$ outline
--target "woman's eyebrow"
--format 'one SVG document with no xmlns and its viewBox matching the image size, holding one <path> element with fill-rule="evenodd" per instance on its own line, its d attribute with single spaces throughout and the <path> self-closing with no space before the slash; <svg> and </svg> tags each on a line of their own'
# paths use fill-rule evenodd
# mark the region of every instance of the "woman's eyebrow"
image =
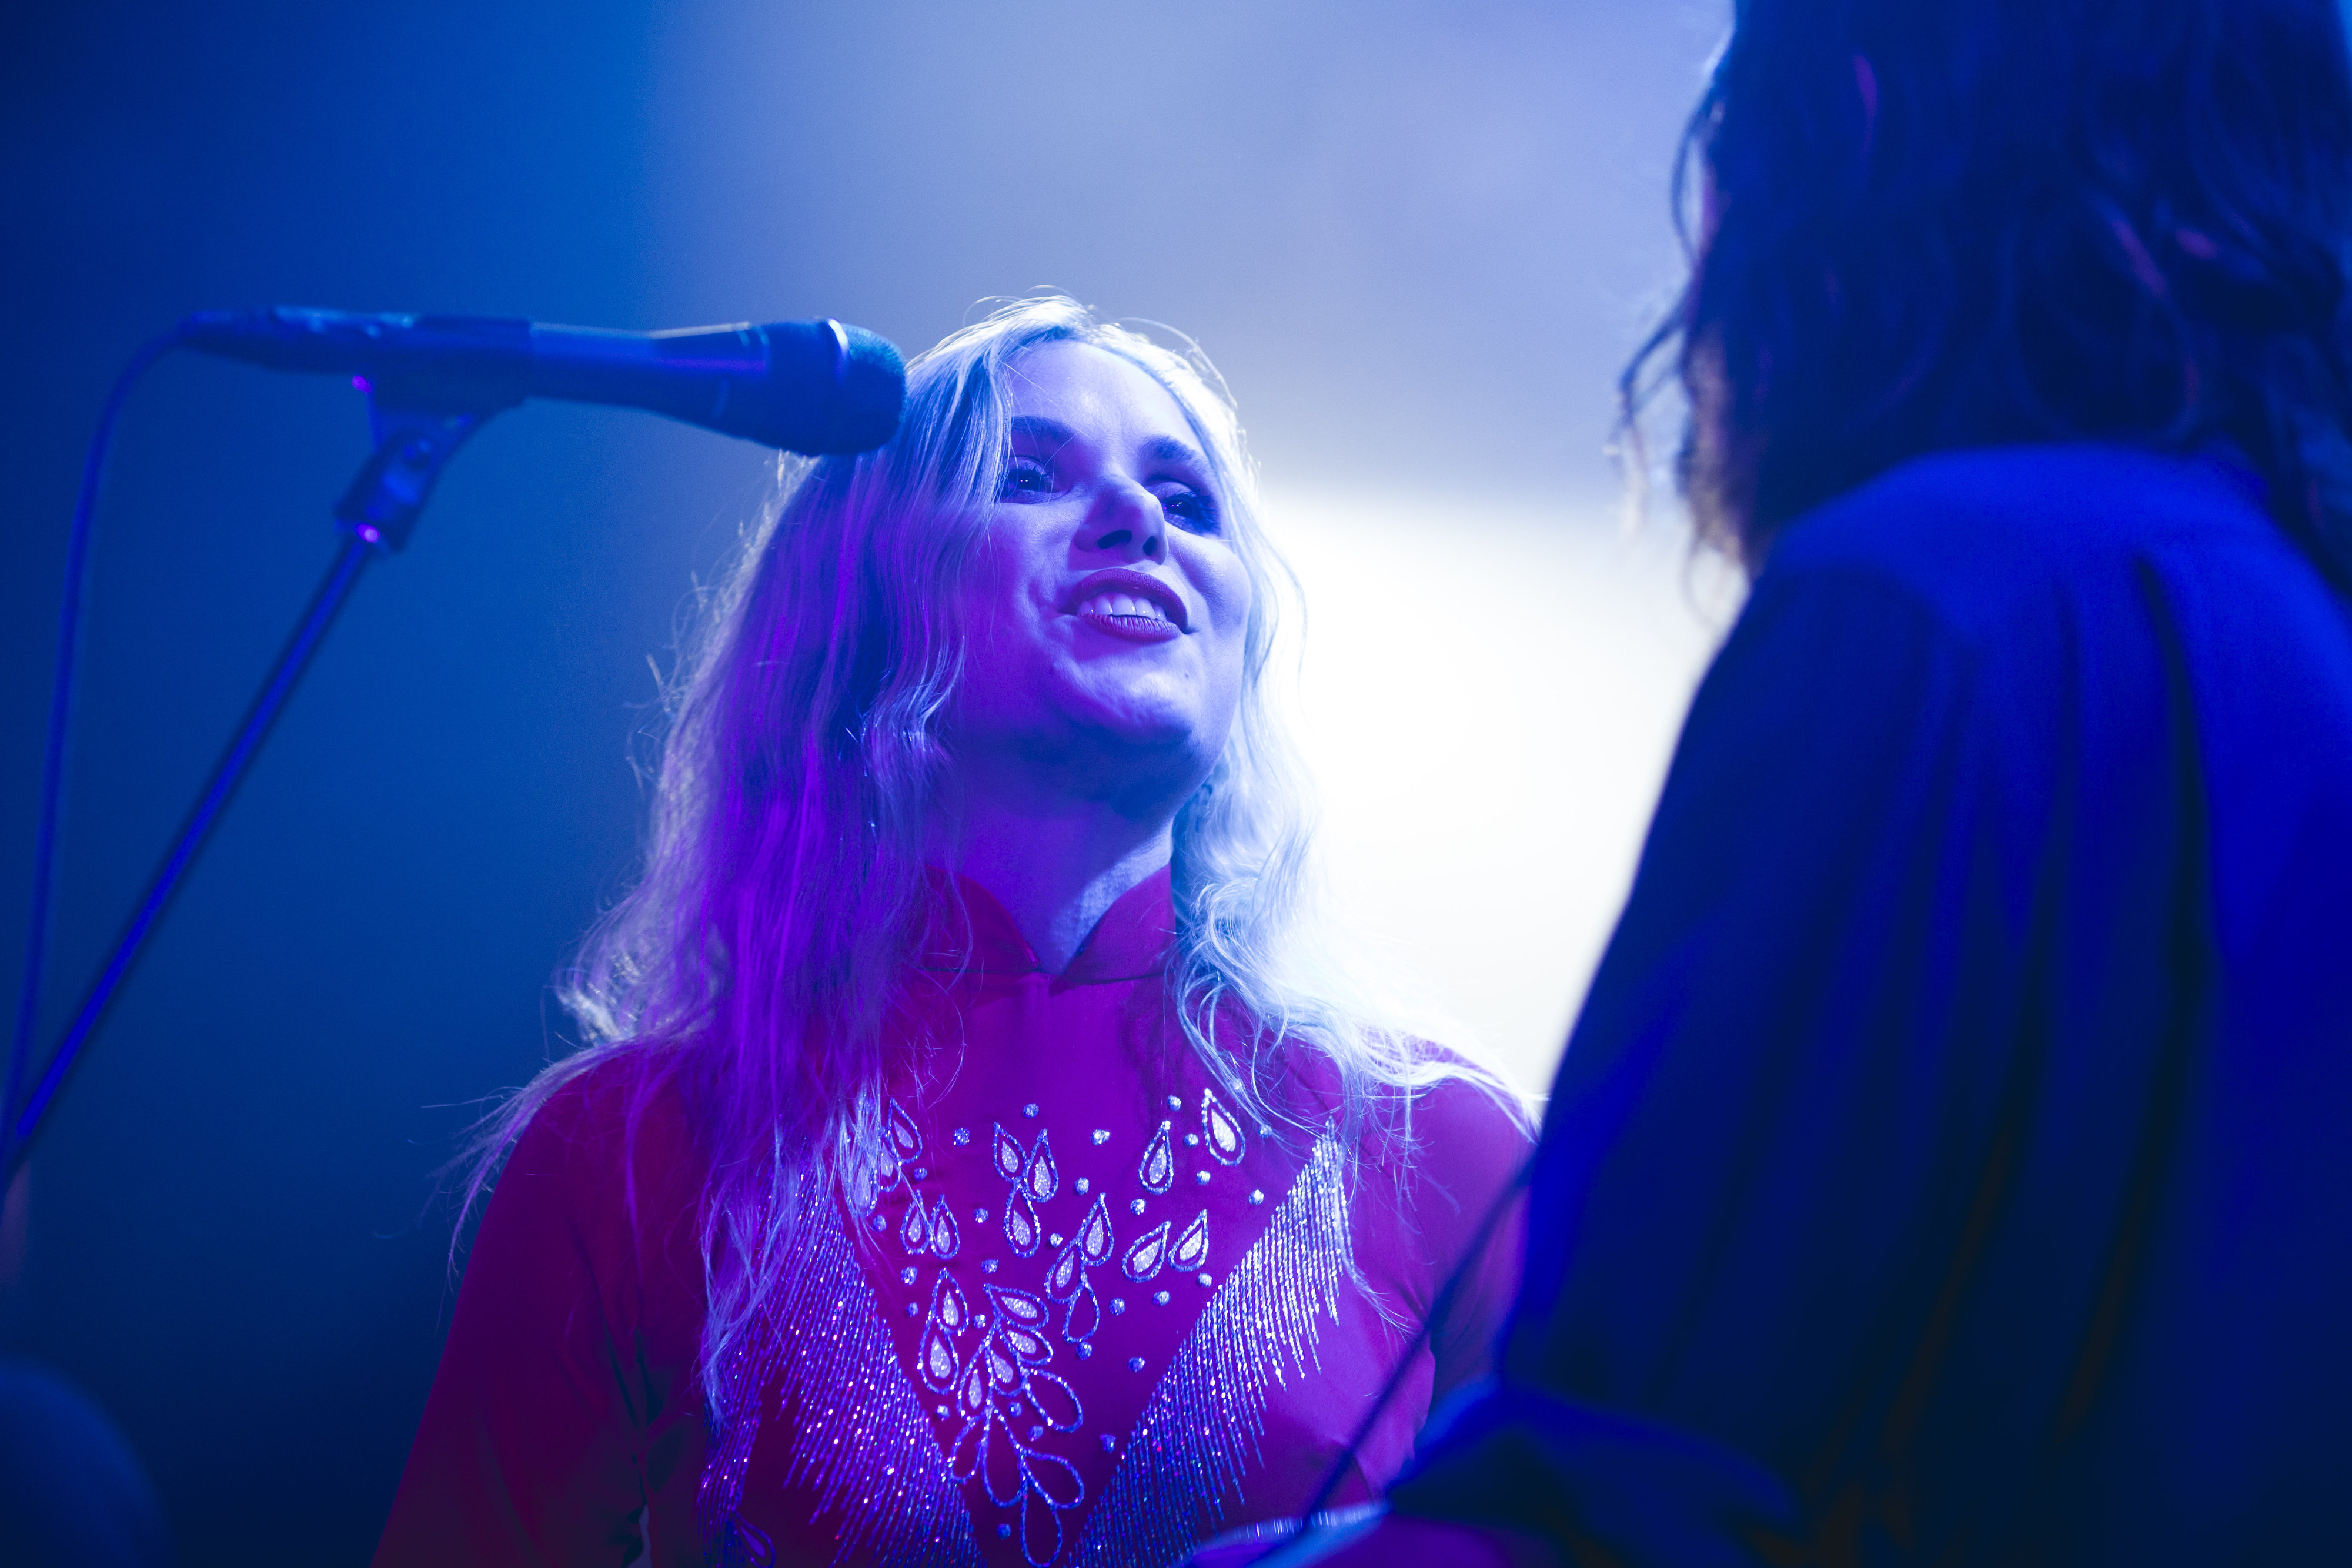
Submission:
<svg viewBox="0 0 2352 1568">
<path fill-rule="evenodd" d="M 1049 417 L 1035 415 L 1019 415 L 1013 418 L 1010 424 L 1010 433 L 1015 437 L 1025 437 L 1043 446 L 1058 447 L 1074 440 L 1074 433 L 1069 426 Z"/>
<path fill-rule="evenodd" d="M 1148 443 L 1145 448 L 1147 455 L 1160 461 L 1189 465 L 1205 472 L 1209 466 L 1203 455 L 1192 446 L 1174 437 L 1163 436 Z"/>
</svg>

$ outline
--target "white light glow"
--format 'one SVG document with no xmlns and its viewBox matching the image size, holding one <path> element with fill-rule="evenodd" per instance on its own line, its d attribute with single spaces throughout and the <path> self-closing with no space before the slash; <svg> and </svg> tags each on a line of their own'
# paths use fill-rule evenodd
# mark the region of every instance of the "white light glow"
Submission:
<svg viewBox="0 0 2352 1568">
<path fill-rule="evenodd" d="M 1299 491 L 1268 498 L 1268 526 L 1299 575 L 1308 613 L 1298 692 L 1302 736 L 1324 800 L 1324 854 L 1340 910 L 1384 965 L 1533 1092 L 1548 1086 L 1570 1020 L 1615 921 L 1689 696 L 1737 603 L 1737 587 L 1718 564 L 1693 561 L 1685 537 L 1658 527 L 1628 533 L 1605 503 L 1579 508 L 1463 497 L 1366 497 Z"/>
</svg>

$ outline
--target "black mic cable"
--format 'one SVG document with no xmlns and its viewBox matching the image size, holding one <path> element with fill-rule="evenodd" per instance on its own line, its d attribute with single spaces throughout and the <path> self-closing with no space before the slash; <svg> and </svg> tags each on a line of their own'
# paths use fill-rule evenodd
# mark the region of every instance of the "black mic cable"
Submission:
<svg viewBox="0 0 2352 1568">
<path fill-rule="evenodd" d="M 16 1168 L 16 1112 L 33 1055 L 50 920 L 55 863 L 89 542 L 98 497 L 119 416 L 134 386 L 155 362 L 182 340 L 176 329 L 151 339 L 135 350 L 110 387 L 88 450 L 68 536 L 36 837 L 26 958 L 4 1087 L 0 1085 L 0 1183 L 11 1178 Z"/>
<path fill-rule="evenodd" d="M 1326 1509 L 1381 1416 L 1399 1392 L 1415 1357 L 1430 1341 L 1436 1324 L 1448 1315 L 1463 1284 L 1483 1257 L 1490 1239 L 1529 1180 L 1540 1142 L 1524 1156 L 1511 1177 L 1488 1206 L 1462 1256 L 1433 1300 L 1412 1340 L 1404 1348 L 1382 1388 L 1302 1512 L 1302 1520 L 1309 1520 Z"/>
<path fill-rule="evenodd" d="M 904 396 L 904 360 L 887 339 L 829 319 L 644 333 L 543 325 L 516 319 L 367 314 L 281 307 L 193 314 L 138 349 L 112 385 L 89 448 L 68 538 L 35 850 L 26 963 L 5 1076 L 0 1076 L 0 1187 L 21 1165 L 42 1116 L 164 906 L 356 572 L 356 555 L 320 595 L 232 747 L 60 1046 L 32 1082 L 89 559 L 99 491 L 118 418 L 134 385 L 162 355 L 182 345 L 277 369 L 355 375 L 376 410 L 484 417 L 532 397 L 637 407 L 756 442 L 812 455 L 855 455 L 884 444 L 895 434 Z M 362 486 L 404 455 L 383 448 L 362 476 Z M 399 543 L 356 522 L 356 537 L 379 550 Z"/>
</svg>

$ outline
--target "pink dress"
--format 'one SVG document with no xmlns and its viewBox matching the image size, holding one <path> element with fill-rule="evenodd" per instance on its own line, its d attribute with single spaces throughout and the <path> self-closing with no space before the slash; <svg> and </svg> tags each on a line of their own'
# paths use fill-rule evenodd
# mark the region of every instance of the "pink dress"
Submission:
<svg viewBox="0 0 2352 1568">
<path fill-rule="evenodd" d="M 1414 1096 L 1409 1146 L 1381 1139 L 1359 1160 L 1326 1128 L 1333 1077 L 1319 1060 L 1285 1069 L 1282 1130 L 1262 1126 L 1213 1085 L 1169 1019 L 1161 974 L 1173 925 L 1164 872 L 1117 903 L 1063 975 L 1046 975 L 996 901 L 970 883 L 971 952 L 929 956 L 926 1065 L 892 1086 L 888 1122 L 899 1165 L 877 1204 L 806 1231 L 766 1316 L 723 1367 L 724 1416 L 709 1420 L 696 1375 L 705 1287 L 695 1237 L 698 1165 L 683 1099 L 657 1096 L 632 1127 L 617 1074 L 593 1074 L 549 1102 L 517 1147 L 477 1239 L 440 1368 L 376 1563 L 625 1563 L 648 1542 L 653 1563 L 1166 1564 L 1218 1531 L 1299 1511 L 1336 1460 L 1527 1145 L 1507 1113 L 1479 1089 L 1454 1081 Z M 1340 1485 L 1339 1503 L 1373 1496 L 1403 1467 L 1432 1402 L 1482 1374 L 1515 1281 L 1517 1230 L 1499 1228 Z"/>
</svg>

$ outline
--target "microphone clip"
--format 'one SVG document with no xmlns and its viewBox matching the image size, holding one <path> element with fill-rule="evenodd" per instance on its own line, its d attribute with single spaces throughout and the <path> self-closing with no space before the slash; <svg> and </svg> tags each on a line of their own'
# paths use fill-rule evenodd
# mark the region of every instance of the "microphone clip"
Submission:
<svg viewBox="0 0 2352 1568">
<path fill-rule="evenodd" d="M 354 377 L 354 384 L 368 394 L 374 449 L 334 508 L 334 516 L 361 540 L 389 553 L 404 549 L 441 473 L 460 446 L 497 410 L 456 412 L 408 406 L 392 401 L 363 377 Z"/>
</svg>

